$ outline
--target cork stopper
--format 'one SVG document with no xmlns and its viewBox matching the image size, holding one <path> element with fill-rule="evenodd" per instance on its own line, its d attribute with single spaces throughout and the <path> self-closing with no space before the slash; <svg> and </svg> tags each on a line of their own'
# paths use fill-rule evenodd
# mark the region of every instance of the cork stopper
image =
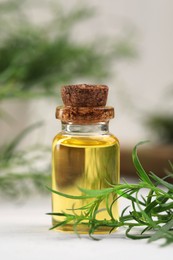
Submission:
<svg viewBox="0 0 173 260">
<path fill-rule="evenodd" d="M 64 86 L 61 91 L 62 100 L 63 100 L 65 106 L 80 107 L 92 107 L 105 106 L 107 101 L 108 91 L 108 87 L 105 85 L 92 85 L 82 84 L 80 85 L 72 85 Z"/>
<path fill-rule="evenodd" d="M 114 117 L 114 107 L 106 107 L 107 98 L 108 94 L 108 87 L 105 85 L 96 85 L 80 84 L 78 85 L 71 85 L 63 86 L 61 90 L 61 94 L 64 105 L 56 108 L 56 118 L 60 119 L 62 122 L 67 123 L 85 124 L 110 121 L 109 120 Z"/>
</svg>

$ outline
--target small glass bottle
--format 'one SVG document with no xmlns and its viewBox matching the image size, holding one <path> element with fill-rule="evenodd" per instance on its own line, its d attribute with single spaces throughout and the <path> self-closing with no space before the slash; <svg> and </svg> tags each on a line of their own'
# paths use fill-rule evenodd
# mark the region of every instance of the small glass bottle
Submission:
<svg viewBox="0 0 173 260">
<path fill-rule="evenodd" d="M 114 117 L 114 108 L 105 106 L 106 104 L 108 92 L 108 87 L 104 85 L 92 85 L 82 84 L 80 85 L 71 85 L 63 87 L 61 93 L 64 106 L 57 107 L 56 112 L 56 118 L 60 119 L 62 123 L 62 131 L 56 135 L 53 141 L 52 152 L 52 189 L 71 195 L 81 195 L 81 192 L 78 187 L 89 189 L 102 189 L 111 186 L 108 184 L 115 184 L 119 183 L 119 170 L 120 166 L 119 157 L 119 143 L 117 138 L 109 132 L 108 124 L 110 119 Z M 53 212 L 65 212 L 67 209 L 78 208 L 91 201 L 89 200 L 73 200 L 59 196 L 53 193 L 52 196 L 52 207 Z M 73 223 L 62 227 L 58 227 L 57 230 L 71 232 L 73 232 Z M 110 217 L 106 211 L 100 211 L 97 215 L 97 219 L 109 219 Z M 85 225 L 81 225 L 77 228 L 79 233 L 86 233 L 88 230 Z M 118 220 L 118 206 L 116 201 L 113 211 L 114 218 Z M 52 220 L 54 226 L 60 221 L 62 221 L 62 217 L 54 216 Z M 95 233 L 106 233 L 109 229 L 103 227 Z M 102 203 L 101 208 L 105 208 L 105 203 Z M 109 202 L 113 202 L 113 196 Z"/>
</svg>

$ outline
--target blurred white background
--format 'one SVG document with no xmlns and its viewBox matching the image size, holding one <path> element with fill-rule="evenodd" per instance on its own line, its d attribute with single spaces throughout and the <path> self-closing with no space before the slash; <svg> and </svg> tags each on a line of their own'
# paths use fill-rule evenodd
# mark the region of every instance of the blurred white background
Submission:
<svg viewBox="0 0 173 260">
<path fill-rule="evenodd" d="M 109 68 L 113 71 L 113 76 L 105 82 L 97 82 L 106 84 L 110 87 L 109 96 L 109 105 L 115 106 L 116 114 L 116 118 L 111 121 L 110 130 L 119 138 L 122 145 L 134 145 L 136 142 L 147 139 L 154 140 L 154 136 L 151 136 L 149 132 L 143 125 L 143 119 L 152 111 L 169 111 L 173 109 L 173 104 L 172 100 L 168 98 L 170 87 L 173 82 L 173 53 L 172 49 L 173 43 L 173 32 L 172 28 L 173 20 L 173 1 L 169 0 L 148 0 L 144 1 L 140 0 L 101 0 L 86 0 L 80 1 L 92 7 L 96 10 L 96 16 L 77 26 L 74 33 L 74 38 L 80 41 L 84 41 L 87 39 L 95 39 L 99 36 L 105 35 L 114 36 L 128 32 L 129 38 L 133 41 L 139 57 L 131 61 L 119 63 L 118 66 Z M 4 102 L 3 105 L 14 116 L 15 120 L 8 124 L 1 122 L 1 137 L 2 143 L 7 136 L 14 135 L 31 123 L 44 119 L 45 123 L 40 136 L 40 130 L 36 131 L 32 133 L 32 141 L 40 140 L 43 143 L 50 144 L 54 135 L 60 130 L 60 122 L 57 122 L 54 117 L 56 105 L 62 104 L 58 97 L 58 87 L 57 90 L 57 101 L 44 99 L 21 102 L 9 100 Z M 38 10 L 33 10 L 30 14 L 33 19 L 42 21 L 49 18 L 48 14 L 41 12 L 38 7 Z M 68 1 L 60 1 L 66 10 L 70 10 L 70 8 L 79 2 L 74 0 Z M 24 143 L 27 144 L 31 142 L 30 137 L 26 137 Z M 81 82 L 79 78 L 75 83 L 93 83 L 91 82 Z"/>
</svg>

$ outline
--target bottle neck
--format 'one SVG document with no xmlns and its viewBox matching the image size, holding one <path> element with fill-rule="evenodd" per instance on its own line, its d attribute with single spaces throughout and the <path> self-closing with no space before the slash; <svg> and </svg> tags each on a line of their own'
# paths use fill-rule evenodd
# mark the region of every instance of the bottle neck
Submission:
<svg viewBox="0 0 173 260">
<path fill-rule="evenodd" d="M 104 135 L 109 133 L 109 122 L 100 122 L 102 123 L 89 124 L 83 125 L 68 123 L 62 123 L 62 131 L 67 134 L 76 135 L 86 135 L 84 136 L 93 135 Z"/>
</svg>

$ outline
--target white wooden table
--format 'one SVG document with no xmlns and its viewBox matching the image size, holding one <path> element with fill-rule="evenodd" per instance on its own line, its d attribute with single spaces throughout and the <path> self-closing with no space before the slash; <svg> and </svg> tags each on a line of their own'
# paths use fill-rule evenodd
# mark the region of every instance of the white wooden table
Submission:
<svg viewBox="0 0 173 260">
<path fill-rule="evenodd" d="M 45 215 L 46 212 L 51 212 L 51 202 L 49 197 L 37 197 L 35 198 L 31 198 L 23 204 L 18 204 L 11 201 L 3 201 L 1 198 L 0 205 L 0 259 L 5 260 L 39 260 L 58 259 L 83 260 L 87 259 L 91 260 L 110 259 L 126 260 L 135 259 L 155 259 L 159 260 L 170 259 L 173 252 L 173 246 L 164 247 L 164 248 L 159 247 L 159 243 L 148 244 L 145 240 L 136 241 L 125 238 L 121 230 L 111 235 L 104 236 L 100 241 L 94 241 L 88 238 L 88 236 L 84 236 L 80 239 L 73 235 L 64 234 L 48 230 L 51 225 L 50 216 Z M 124 203 L 122 200 L 122 207 Z"/>
</svg>

